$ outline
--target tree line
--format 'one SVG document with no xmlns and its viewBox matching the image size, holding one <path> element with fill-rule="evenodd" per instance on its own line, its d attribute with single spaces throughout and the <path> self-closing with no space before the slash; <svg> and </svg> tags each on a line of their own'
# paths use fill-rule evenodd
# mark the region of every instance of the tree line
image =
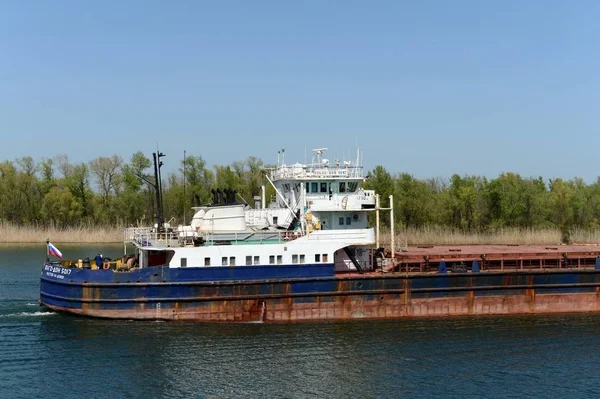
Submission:
<svg viewBox="0 0 600 399">
<path fill-rule="evenodd" d="M 453 175 L 450 179 L 417 179 L 407 173 L 391 174 L 382 165 L 369 172 L 363 188 L 376 190 L 381 196 L 381 206 L 389 206 L 389 195 L 394 194 L 395 222 L 398 227 L 417 228 L 432 226 L 442 226 L 464 231 L 485 231 L 508 227 L 533 229 L 551 227 L 558 228 L 566 234 L 573 228 L 590 229 L 600 227 L 600 179 L 589 185 L 579 178 L 568 180 L 559 179 L 526 178 L 514 173 L 504 173 L 495 178 Z M 99 157 L 87 162 L 70 162 L 66 154 L 36 162 L 31 156 L 0 163 L 0 220 L 22 225 L 52 225 L 58 227 L 67 227 L 80 225 L 125 226 L 148 225 L 154 223 L 156 209 L 152 161 L 141 152 L 135 152 L 127 162 L 118 156 Z M 164 217 L 174 223 L 182 223 L 185 214 L 188 223 L 191 216 L 191 207 L 199 203 L 210 203 L 211 197 L 210 190 L 217 187 L 236 189 L 241 200 L 253 205 L 253 197 L 261 194 L 261 184 L 268 186 L 268 199 L 274 193 L 264 179 L 265 164 L 260 158 L 252 157 L 226 165 L 207 166 L 202 156 L 190 156 L 180 163 L 179 170 L 162 175 Z M 389 213 L 382 214 L 383 223 L 389 223 Z"/>
<path fill-rule="evenodd" d="M 559 228 L 563 234 L 563 239 L 568 239 L 569 232 L 574 228 L 591 229 L 600 227 L 600 178 L 592 184 L 587 184 L 580 178 L 565 180 L 560 178 L 545 180 L 541 177 L 533 178 L 525 178 L 515 173 L 503 173 L 494 179 L 478 176 L 464 176 L 454 175 L 448 179 L 416 179 L 409 174 L 403 173 L 392 175 L 383 166 L 377 166 L 371 173 L 365 186 L 376 190 L 382 196 L 382 206 L 389 206 L 389 195 L 394 194 L 395 222 L 402 227 L 420 228 L 430 226 L 443 226 L 462 231 L 488 231 L 503 228 L 521 228 L 525 229 L 548 228 Z"/>
<path fill-rule="evenodd" d="M 87 162 L 70 162 L 66 154 L 36 162 L 31 156 L 0 163 L 0 220 L 20 225 L 53 226 L 61 228 L 84 225 L 113 226 L 130 226 L 153 225 L 157 209 L 152 161 L 141 152 L 135 152 L 127 163 L 119 156 L 99 157 Z M 181 223 L 185 215 L 188 223 L 192 214 L 191 206 L 208 203 L 212 200 L 210 190 L 218 187 L 238 190 L 238 200 L 252 204 L 254 196 L 262 192 L 264 161 L 252 156 L 243 161 L 237 161 L 230 165 L 219 165 L 209 168 L 201 156 L 190 156 L 180 163 L 178 172 L 165 173 L 162 169 L 162 196 L 165 220 L 174 224 Z"/>
</svg>

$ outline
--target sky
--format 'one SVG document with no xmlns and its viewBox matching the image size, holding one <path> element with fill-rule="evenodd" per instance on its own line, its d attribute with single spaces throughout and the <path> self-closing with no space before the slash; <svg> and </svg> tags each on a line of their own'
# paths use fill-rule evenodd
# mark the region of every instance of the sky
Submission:
<svg viewBox="0 0 600 399">
<path fill-rule="evenodd" d="M 591 183 L 600 173 L 600 39 L 600 2 L 591 0 L 565 1 L 543 0 L 515 1 L 446 0 L 344 1 L 136 1 L 32 1 L 0 0 L 0 161 L 29 155 L 39 160 L 66 153 L 74 163 L 116 154 L 128 159 L 137 150 L 149 155 L 158 148 L 167 155 L 164 167 L 176 169 L 184 153 L 201 156 L 210 164 L 228 164 L 254 155 L 274 164 L 279 149 L 286 148 L 286 163 L 303 162 L 312 148 L 328 147 L 331 160 L 361 150 L 366 170 L 382 164 L 391 173 L 407 172 L 419 178 L 448 177 L 455 173 L 494 177 L 503 172 L 515 172 L 527 177 L 582 177 Z"/>
</svg>

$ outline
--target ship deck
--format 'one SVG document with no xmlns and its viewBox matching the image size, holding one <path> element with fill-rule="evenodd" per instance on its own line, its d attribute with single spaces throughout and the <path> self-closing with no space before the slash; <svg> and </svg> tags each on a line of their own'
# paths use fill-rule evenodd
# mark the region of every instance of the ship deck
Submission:
<svg viewBox="0 0 600 399">
<path fill-rule="evenodd" d="M 396 252 L 394 257 L 397 264 L 396 271 L 415 272 L 424 272 L 437 271 L 443 261 L 448 267 L 450 272 L 452 268 L 471 270 L 475 261 L 481 270 L 547 269 L 552 268 L 585 268 L 596 267 L 600 254 L 600 245 L 594 244 L 580 245 L 475 245 L 431 246 L 414 246 Z"/>
</svg>

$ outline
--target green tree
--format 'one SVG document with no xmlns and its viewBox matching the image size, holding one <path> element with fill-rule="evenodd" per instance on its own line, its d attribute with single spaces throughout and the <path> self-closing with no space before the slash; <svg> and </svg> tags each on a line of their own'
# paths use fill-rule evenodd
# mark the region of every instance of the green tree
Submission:
<svg viewBox="0 0 600 399">
<path fill-rule="evenodd" d="M 221 166 L 216 164 L 214 168 L 215 170 L 216 184 L 218 188 L 226 189 L 233 189 L 239 192 L 241 187 L 240 184 L 240 173 L 236 172 L 231 166 L 227 165 Z"/>
<path fill-rule="evenodd" d="M 403 227 L 422 227 L 430 221 L 430 211 L 432 207 L 433 195 L 426 183 L 418 180 L 409 174 L 403 173 L 398 176 L 396 180 L 394 196 L 396 221 L 399 221 Z"/>
<path fill-rule="evenodd" d="M 546 216 L 548 204 L 548 194 L 545 183 L 541 177 L 534 179 L 527 179 L 522 182 L 521 200 L 523 204 L 522 215 L 519 226 L 531 229 L 535 227 L 543 227 L 546 223 Z"/>
<path fill-rule="evenodd" d="M 481 194 L 487 182 L 481 178 L 473 176 L 468 176 L 462 177 L 455 174 L 451 178 L 447 196 L 445 197 L 446 201 L 446 206 L 449 212 L 448 216 L 451 226 L 458 229 L 470 231 L 479 226 L 482 213 L 479 211 L 482 203 L 481 198 Z"/>
<path fill-rule="evenodd" d="M 62 182 L 69 190 L 76 201 L 81 205 L 82 215 L 81 223 L 87 223 L 92 222 L 92 216 L 94 212 L 93 206 L 95 193 L 92 190 L 90 184 L 90 172 L 88 167 L 85 163 L 73 164 L 70 163 L 67 155 L 60 155 L 56 157 L 56 163 L 62 175 Z"/>
<path fill-rule="evenodd" d="M 108 223 L 118 223 L 117 219 L 118 213 L 114 205 L 112 200 L 114 196 L 119 196 L 122 182 L 121 170 L 123 163 L 122 158 L 116 155 L 111 157 L 98 157 L 90 162 L 90 169 L 96 179 L 100 192 L 101 200 L 95 214 L 96 219 Z"/>
<path fill-rule="evenodd" d="M 43 159 L 40 164 L 41 174 L 41 180 L 39 184 L 39 188 L 41 196 L 44 197 L 49 191 L 52 187 L 56 185 L 56 180 L 54 174 L 54 163 L 52 159 Z"/>
<path fill-rule="evenodd" d="M 148 170 L 152 165 L 151 161 L 141 152 L 137 152 L 132 155 L 130 162 L 122 165 L 120 180 L 121 191 L 119 195 L 115 197 L 113 206 L 115 210 L 115 215 L 127 225 L 142 225 L 144 221 L 148 222 L 151 214 L 148 210 L 152 209 L 153 201 L 152 177 L 148 174 Z"/>
<path fill-rule="evenodd" d="M 56 186 L 51 188 L 42 201 L 41 212 L 47 223 L 59 227 L 65 227 L 77 225 L 80 223 L 83 212 L 82 206 L 72 194 L 69 189 L 65 187 Z"/>
<path fill-rule="evenodd" d="M 12 162 L 6 161 L 0 164 L 0 218 L 14 223 L 23 224 L 25 221 L 23 217 L 20 194 L 17 181 L 17 170 Z"/>
<path fill-rule="evenodd" d="M 551 208 L 550 217 L 550 221 L 562 231 L 566 236 L 573 225 L 573 210 L 572 206 L 573 189 L 571 185 L 560 179 L 550 180 L 550 204 Z"/>
<path fill-rule="evenodd" d="M 206 164 L 201 156 L 188 156 L 182 164 L 181 173 L 185 174 L 186 184 L 186 203 L 193 204 L 203 203 L 205 204 L 211 202 L 211 196 L 210 191 L 214 184 L 214 175 L 210 170 L 206 168 Z"/>
<path fill-rule="evenodd" d="M 38 167 L 32 157 L 28 156 L 15 160 L 19 168 L 17 175 L 17 187 L 19 191 L 19 197 L 22 201 L 21 205 L 23 214 L 23 223 L 36 223 L 39 218 L 39 204 L 42 196 L 38 186 L 39 181 L 36 175 L 38 171 Z"/>
<path fill-rule="evenodd" d="M 380 206 L 384 208 L 389 207 L 389 195 L 394 194 L 395 184 L 394 179 L 392 176 L 383 166 L 379 165 L 373 171 L 369 173 L 366 181 L 363 185 L 365 189 L 375 190 L 376 193 L 380 195 Z M 380 216 L 381 223 L 389 225 L 389 212 L 382 212 Z"/>
<path fill-rule="evenodd" d="M 245 176 L 244 180 L 246 180 L 247 191 L 244 195 L 244 197 L 248 203 L 253 203 L 253 196 L 261 195 L 262 192 L 261 187 L 266 184 L 264 177 L 264 165 L 263 161 L 258 158 L 252 156 L 246 159 L 246 169 Z"/>
</svg>

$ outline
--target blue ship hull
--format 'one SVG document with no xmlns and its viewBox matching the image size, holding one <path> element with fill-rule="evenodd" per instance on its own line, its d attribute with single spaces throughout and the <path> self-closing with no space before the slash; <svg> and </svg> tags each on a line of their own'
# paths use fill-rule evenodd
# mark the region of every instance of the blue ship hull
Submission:
<svg viewBox="0 0 600 399">
<path fill-rule="evenodd" d="M 510 314 L 564 312 L 600 312 L 600 270 L 553 270 L 490 272 L 447 274 L 421 273 L 408 275 L 396 273 L 335 276 L 333 264 L 308 264 L 303 266 L 294 265 L 224 267 L 194 267 L 182 268 L 152 267 L 129 272 L 115 272 L 111 270 L 91 270 L 45 265 L 41 277 L 41 303 L 53 309 L 84 315 L 111 318 L 211 321 L 279 321 L 344 319 L 361 317 L 374 318 L 491 314 Z"/>
</svg>

